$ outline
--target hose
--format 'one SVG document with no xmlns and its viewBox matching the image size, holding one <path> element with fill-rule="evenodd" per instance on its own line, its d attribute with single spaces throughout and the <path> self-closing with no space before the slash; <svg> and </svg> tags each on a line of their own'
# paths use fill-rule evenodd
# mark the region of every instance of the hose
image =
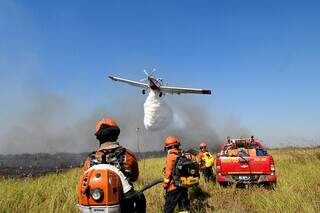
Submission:
<svg viewBox="0 0 320 213">
<path fill-rule="evenodd" d="M 152 181 L 146 185 L 141 188 L 141 189 L 137 191 L 133 190 L 129 191 L 126 195 L 125 193 L 125 199 L 130 199 L 132 198 L 140 195 L 143 194 L 144 191 L 162 182 L 163 182 L 163 178 L 160 178 L 156 179 Z"/>
<path fill-rule="evenodd" d="M 150 188 L 162 182 L 163 182 L 163 178 L 159 178 L 157 179 L 156 179 L 152 181 L 146 185 L 142 187 L 139 191 L 140 193 L 141 191 L 141 193 Z"/>
</svg>

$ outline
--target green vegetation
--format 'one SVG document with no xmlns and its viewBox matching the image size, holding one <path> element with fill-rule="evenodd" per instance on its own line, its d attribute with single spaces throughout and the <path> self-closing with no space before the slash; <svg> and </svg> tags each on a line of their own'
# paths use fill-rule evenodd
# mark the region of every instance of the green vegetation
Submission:
<svg viewBox="0 0 320 213">
<path fill-rule="evenodd" d="M 214 184 L 206 184 L 202 181 L 200 185 L 202 191 L 196 188 L 189 191 L 192 202 L 192 209 L 196 212 L 320 212 L 320 148 L 287 148 L 285 149 L 275 149 L 270 151 L 275 160 L 278 179 L 278 184 L 275 190 L 268 190 L 263 188 L 253 187 L 247 189 L 223 188 L 221 189 Z M 63 174 L 51 174 L 40 178 L 12 179 L 0 179 L 0 212 L 78 212 L 75 206 L 77 202 L 76 188 L 81 169 L 76 169 Z M 139 165 L 141 171 L 138 183 L 134 186 L 138 189 L 150 181 L 161 176 L 163 167 L 165 163 L 165 158 L 142 160 Z M 150 189 L 145 193 L 148 204 L 148 212 L 162 212 L 163 198 L 163 191 L 160 185 Z"/>
</svg>

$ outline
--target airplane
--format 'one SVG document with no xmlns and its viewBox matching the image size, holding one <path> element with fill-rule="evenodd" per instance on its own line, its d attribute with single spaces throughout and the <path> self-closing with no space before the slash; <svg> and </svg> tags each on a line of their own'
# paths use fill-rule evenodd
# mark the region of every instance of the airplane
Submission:
<svg viewBox="0 0 320 213">
<path fill-rule="evenodd" d="M 155 69 L 153 69 L 150 73 L 145 69 L 143 70 L 147 77 L 145 78 L 140 80 L 140 82 L 129 80 L 122 78 L 112 76 L 108 76 L 111 80 L 116 81 L 117 81 L 131 85 L 137 87 L 142 88 L 142 94 L 146 94 L 146 91 L 150 91 L 151 90 L 156 91 L 160 98 L 164 94 L 179 94 L 177 95 L 190 93 L 193 94 L 202 94 L 211 95 L 211 90 L 203 89 L 188 88 L 176 87 L 171 87 L 167 85 L 169 84 L 164 85 L 163 79 L 155 77 L 154 75 Z M 143 81 L 148 82 L 146 83 L 142 83 Z"/>
</svg>

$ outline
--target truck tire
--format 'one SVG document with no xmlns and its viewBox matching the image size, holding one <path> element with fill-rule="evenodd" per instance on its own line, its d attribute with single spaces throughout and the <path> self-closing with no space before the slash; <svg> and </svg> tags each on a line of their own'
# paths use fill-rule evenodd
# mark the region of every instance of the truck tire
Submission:
<svg viewBox="0 0 320 213">
<path fill-rule="evenodd" d="M 217 186 L 220 188 L 226 188 L 230 186 L 230 183 L 226 182 L 217 182 Z"/>
</svg>

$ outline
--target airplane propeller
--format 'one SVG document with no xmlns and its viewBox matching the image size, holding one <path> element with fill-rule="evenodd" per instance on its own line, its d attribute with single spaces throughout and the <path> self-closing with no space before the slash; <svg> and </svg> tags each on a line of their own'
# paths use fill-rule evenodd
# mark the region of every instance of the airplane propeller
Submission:
<svg viewBox="0 0 320 213">
<path fill-rule="evenodd" d="M 153 68 L 150 74 L 151 77 L 153 74 L 156 70 L 157 69 Z"/>
<path fill-rule="evenodd" d="M 146 75 L 149 76 L 149 74 L 145 68 L 144 70 L 143 70 Z"/>
<path fill-rule="evenodd" d="M 152 76 L 153 74 L 156 70 L 157 69 L 153 68 L 150 73 L 146 70 L 148 69 L 145 69 L 143 70 L 146 75 L 148 76 Z"/>
</svg>

